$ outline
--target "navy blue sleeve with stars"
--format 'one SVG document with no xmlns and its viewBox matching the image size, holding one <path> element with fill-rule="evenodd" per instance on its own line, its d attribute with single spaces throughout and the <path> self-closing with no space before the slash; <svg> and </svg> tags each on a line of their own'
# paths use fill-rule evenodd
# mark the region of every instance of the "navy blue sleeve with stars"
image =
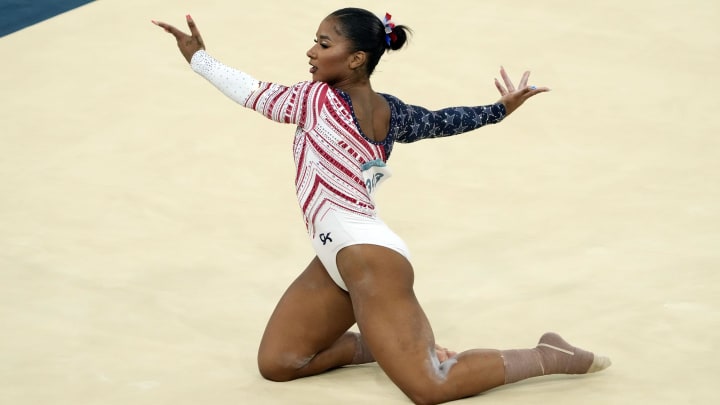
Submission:
<svg viewBox="0 0 720 405">
<path fill-rule="evenodd" d="M 394 140 L 401 143 L 409 143 L 424 139 L 434 138 L 455 135 L 474 130 L 484 125 L 498 123 L 506 116 L 505 106 L 501 103 L 483 106 L 469 107 L 452 107 L 434 111 L 421 107 L 407 104 L 392 96 L 386 96 L 392 110 L 391 116 L 396 119 L 391 124 L 391 132 L 395 132 Z"/>
</svg>

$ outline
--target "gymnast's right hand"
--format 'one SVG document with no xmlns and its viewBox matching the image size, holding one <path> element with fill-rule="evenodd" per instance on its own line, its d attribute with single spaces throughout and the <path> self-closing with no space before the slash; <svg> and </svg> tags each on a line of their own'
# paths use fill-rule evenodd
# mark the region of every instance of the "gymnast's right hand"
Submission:
<svg viewBox="0 0 720 405">
<path fill-rule="evenodd" d="M 189 64 L 195 52 L 205 49 L 204 43 L 200 34 L 191 16 L 187 15 L 186 17 L 188 26 L 192 35 L 188 35 L 175 27 L 166 23 L 152 20 L 152 23 L 162 28 L 167 32 L 173 35 L 176 39 L 178 48 Z"/>
</svg>

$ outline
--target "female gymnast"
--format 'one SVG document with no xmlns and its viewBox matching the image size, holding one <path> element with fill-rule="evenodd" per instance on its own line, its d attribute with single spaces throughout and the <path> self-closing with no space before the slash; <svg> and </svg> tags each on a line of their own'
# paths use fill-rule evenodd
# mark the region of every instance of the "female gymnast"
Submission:
<svg viewBox="0 0 720 405">
<path fill-rule="evenodd" d="M 500 73 L 503 82 L 494 80 L 502 98 L 496 103 L 487 106 L 446 108 L 437 112 L 407 104 L 390 95 L 374 92 L 369 78 L 384 52 L 402 49 L 411 31 L 405 26 L 395 25 L 387 13 L 383 19 L 363 9 L 347 8 L 330 13 L 318 26 L 314 44 L 307 52 L 312 80 L 288 86 L 265 82 L 220 63 L 205 51 L 204 42 L 191 16 L 187 16 L 189 35 L 168 24 L 152 21 L 175 37 L 179 49 L 192 68 L 232 100 L 275 121 L 297 125 L 293 146 L 296 169 L 296 193 L 316 256 L 283 295 L 268 322 L 258 352 L 258 368 L 264 378 L 280 382 L 313 375 L 342 366 L 376 361 L 392 381 L 416 404 L 434 404 L 471 396 L 502 385 L 547 374 L 581 374 L 599 371 L 610 365 L 609 359 L 570 345 L 555 333 L 545 333 L 534 348 L 515 350 L 472 349 L 458 354 L 436 345 L 430 324 L 413 291 L 414 273 L 405 243 L 378 217 L 373 197 L 377 186 L 391 175 L 386 163 L 395 141 L 403 143 L 458 134 L 501 121 L 531 97 L 550 89 L 528 85 L 529 72 L 525 72 L 516 88 L 503 68 Z M 356 322 L 361 333 L 348 331 Z"/>
</svg>

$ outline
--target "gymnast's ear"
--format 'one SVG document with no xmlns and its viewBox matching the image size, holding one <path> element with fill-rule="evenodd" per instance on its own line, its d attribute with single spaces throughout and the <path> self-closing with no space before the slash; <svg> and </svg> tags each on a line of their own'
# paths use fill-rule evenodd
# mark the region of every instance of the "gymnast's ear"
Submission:
<svg viewBox="0 0 720 405">
<path fill-rule="evenodd" d="M 355 70 L 366 65 L 367 59 L 367 53 L 363 51 L 356 51 L 349 56 L 349 65 L 350 69 Z"/>
</svg>

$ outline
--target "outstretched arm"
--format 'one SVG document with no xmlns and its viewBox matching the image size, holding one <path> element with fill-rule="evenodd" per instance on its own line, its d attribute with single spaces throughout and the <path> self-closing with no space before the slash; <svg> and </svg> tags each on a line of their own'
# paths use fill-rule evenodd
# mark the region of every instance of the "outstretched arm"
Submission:
<svg viewBox="0 0 720 405">
<path fill-rule="evenodd" d="M 548 87 L 527 86 L 530 72 L 524 72 L 517 89 L 513 84 L 504 68 L 501 68 L 500 72 L 504 85 L 495 78 L 495 84 L 502 96 L 499 101 L 491 105 L 472 107 L 453 107 L 435 111 L 431 111 L 421 107 L 399 103 L 401 110 L 400 115 L 405 120 L 404 130 L 398 134 L 397 141 L 404 143 L 414 142 L 423 139 L 450 136 L 474 130 L 488 124 L 498 123 L 515 110 L 529 98 L 537 94 L 549 91 Z"/>
<path fill-rule="evenodd" d="M 237 103 L 244 105 L 253 92 L 260 86 L 260 82 L 246 73 L 225 65 L 213 58 L 205 52 L 204 42 L 193 19 L 187 14 L 187 23 L 191 33 L 190 35 L 183 32 L 173 26 L 163 22 L 151 21 L 161 27 L 176 38 L 178 47 L 186 60 L 190 63 L 193 70 L 205 78 L 224 94 Z"/>
<path fill-rule="evenodd" d="M 262 82 L 241 71 L 225 65 L 208 54 L 205 50 L 204 42 L 193 20 L 188 14 L 187 23 L 191 33 L 189 35 L 166 23 L 152 20 L 154 24 L 159 26 L 175 37 L 179 49 L 194 71 L 206 79 L 230 99 L 244 106 L 255 110 L 268 118 L 278 122 L 298 124 L 303 123 L 308 109 L 307 100 L 307 94 L 312 84 L 308 82 L 300 83 L 290 87 L 267 82 Z"/>
<path fill-rule="evenodd" d="M 527 86 L 530 73 L 529 71 L 524 72 L 517 89 L 516 89 L 505 70 L 502 66 L 500 72 L 502 78 L 505 85 L 503 86 L 498 79 L 495 79 L 495 85 L 502 97 L 499 101 L 501 103 L 505 106 L 506 112 L 506 116 L 510 114 L 524 103 L 527 99 L 540 93 L 550 91 L 550 89 L 546 87 Z"/>
<path fill-rule="evenodd" d="M 398 100 L 396 117 L 401 120 L 400 131 L 397 136 L 397 141 L 403 143 L 410 143 L 425 139 L 444 137 L 456 135 L 474 130 L 486 125 L 500 122 L 506 115 L 505 106 L 500 102 L 491 105 L 470 107 L 450 107 L 435 111 L 432 111 L 420 106 L 404 104 Z"/>
<path fill-rule="evenodd" d="M 504 85 L 499 80 L 495 79 L 495 84 L 502 97 L 495 104 L 476 107 L 453 107 L 435 111 L 431 111 L 421 107 L 408 105 L 404 105 L 404 111 L 398 115 L 407 120 L 406 130 L 398 134 L 397 141 L 405 143 L 418 141 L 424 139 L 455 135 L 474 130 L 488 124 L 496 124 L 518 108 L 530 97 L 551 90 L 546 87 L 527 86 L 530 71 L 524 73 L 517 88 L 513 84 L 505 69 L 501 67 L 500 72 Z"/>
</svg>

